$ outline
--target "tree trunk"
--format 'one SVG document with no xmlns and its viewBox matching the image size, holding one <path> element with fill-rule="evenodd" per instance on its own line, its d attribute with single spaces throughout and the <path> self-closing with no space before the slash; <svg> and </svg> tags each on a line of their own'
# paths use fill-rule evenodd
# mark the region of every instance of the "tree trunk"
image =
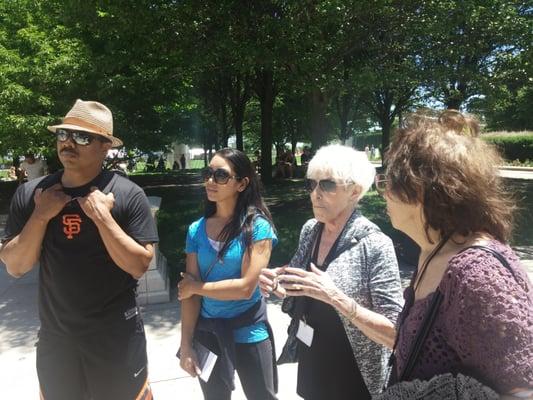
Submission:
<svg viewBox="0 0 533 400">
<path fill-rule="evenodd" d="M 235 130 L 236 138 L 236 146 L 238 150 L 244 151 L 243 138 L 243 124 L 245 111 L 247 103 L 251 96 L 250 79 L 248 75 L 243 76 L 237 74 L 237 76 L 230 78 L 228 82 L 229 83 L 230 103 Z"/>
<path fill-rule="evenodd" d="M 255 89 L 260 102 L 261 118 L 261 178 L 264 183 L 270 183 L 272 180 L 272 129 L 273 107 L 275 96 L 273 75 L 273 71 L 269 70 L 261 70 L 256 73 L 256 82 Z"/>
<path fill-rule="evenodd" d="M 327 103 L 326 98 L 319 88 L 314 88 L 311 93 L 311 141 L 313 153 L 314 152 L 319 149 L 322 145 L 326 143 L 327 135 L 327 124 L 326 115 Z"/>
<path fill-rule="evenodd" d="M 220 114 L 221 134 L 222 132 L 221 139 L 221 147 L 223 148 L 227 148 L 228 146 L 229 133 L 228 122 L 227 108 L 225 103 L 221 99 L 220 110 Z"/>
<path fill-rule="evenodd" d="M 236 146 L 238 150 L 243 151 L 244 151 L 243 138 L 243 128 L 242 128 L 244 116 L 243 115 L 239 117 L 235 116 L 234 119 L 236 138 Z"/>
<path fill-rule="evenodd" d="M 393 121 L 388 115 L 383 115 L 382 119 L 380 119 L 380 123 L 382 130 L 382 139 L 380 153 L 382 160 L 382 165 L 384 166 L 386 165 L 385 152 L 387 151 L 390 141 L 391 129 Z"/>
</svg>

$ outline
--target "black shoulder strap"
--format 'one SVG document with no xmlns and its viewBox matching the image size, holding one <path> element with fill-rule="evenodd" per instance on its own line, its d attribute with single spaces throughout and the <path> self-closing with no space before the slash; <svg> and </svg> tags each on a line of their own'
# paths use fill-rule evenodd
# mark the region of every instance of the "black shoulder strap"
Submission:
<svg viewBox="0 0 533 400">
<path fill-rule="evenodd" d="M 432 299 L 428 310 L 425 315 L 420 328 L 417 333 L 414 341 L 409 352 L 405 366 L 399 378 L 399 381 L 408 380 L 415 366 L 423 346 L 436 318 L 437 312 L 443 299 L 443 296 L 439 289 L 437 288 Z"/>
</svg>

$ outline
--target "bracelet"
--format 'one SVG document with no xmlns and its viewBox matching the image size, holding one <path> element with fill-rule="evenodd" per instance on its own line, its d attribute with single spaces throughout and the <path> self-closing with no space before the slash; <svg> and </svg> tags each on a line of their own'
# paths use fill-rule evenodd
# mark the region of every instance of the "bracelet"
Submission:
<svg viewBox="0 0 533 400">
<path fill-rule="evenodd" d="M 350 310 L 347 317 L 350 321 L 352 321 L 356 318 L 358 311 L 358 307 L 359 307 L 356 301 L 352 299 Z"/>
</svg>

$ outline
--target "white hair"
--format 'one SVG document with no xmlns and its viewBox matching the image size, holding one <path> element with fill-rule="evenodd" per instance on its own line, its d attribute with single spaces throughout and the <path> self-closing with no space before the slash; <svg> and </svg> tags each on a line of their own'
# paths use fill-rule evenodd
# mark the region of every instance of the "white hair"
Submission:
<svg viewBox="0 0 533 400">
<path fill-rule="evenodd" d="M 357 151 L 350 147 L 336 144 L 321 147 L 309 163 L 307 171 L 307 178 L 314 179 L 326 179 L 330 178 L 334 180 L 345 184 L 352 183 L 356 184 L 362 190 L 357 200 L 360 200 L 368 190 L 372 184 L 376 173 L 375 168 L 368 159 L 365 152 Z"/>
</svg>

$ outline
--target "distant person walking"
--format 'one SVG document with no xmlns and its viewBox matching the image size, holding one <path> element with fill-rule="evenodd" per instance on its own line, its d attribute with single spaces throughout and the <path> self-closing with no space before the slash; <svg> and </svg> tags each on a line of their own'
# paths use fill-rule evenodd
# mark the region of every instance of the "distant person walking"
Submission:
<svg viewBox="0 0 533 400">
<path fill-rule="evenodd" d="M 137 281 L 147 269 L 153 254 L 153 243 L 159 240 L 145 192 L 129 180 L 102 168 L 108 150 L 123 143 L 113 135 L 112 113 L 108 108 L 98 102 L 77 100 L 60 125 L 47 127 L 55 135 L 58 155 L 64 169 L 54 174 L 28 182 L 18 188 L 13 198 L 0 253 L 0 259 L 6 264 L 8 273 L 16 277 L 22 276 L 39 263 L 39 314 L 41 324 L 37 346 L 37 368 L 42 400 L 152 400 L 148 379 L 145 333 L 136 300 Z"/>
<path fill-rule="evenodd" d="M 369 158 L 369 161 L 371 156 L 370 149 L 370 148 L 368 144 L 365 147 L 364 151 L 367 157 L 368 160 Z"/>
</svg>

